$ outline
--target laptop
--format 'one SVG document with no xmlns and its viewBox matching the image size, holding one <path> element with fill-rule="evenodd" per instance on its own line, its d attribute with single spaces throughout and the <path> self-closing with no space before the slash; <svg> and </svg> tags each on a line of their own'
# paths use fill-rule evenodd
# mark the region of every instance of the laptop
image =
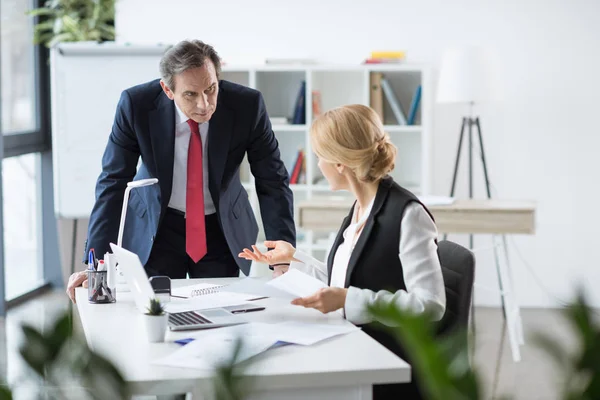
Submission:
<svg viewBox="0 0 600 400">
<path fill-rule="evenodd" d="M 202 310 L 172 313 L 168 313 L 168 326 L 173 331 L 213 328 L 236 325 L 247 323 L 245 319 L 234 314 L 247 310 L 242 306 L 234 306 Z M 148 277 L 138 256 L 134 253 L 112 243 L 109 244 L 117 260 L 119 267 L 126 279 L 135 300 L 136 306 L 140 312 L 145 313 L 150 299 L 157 298 L 148 279 Z"/>
</svg>

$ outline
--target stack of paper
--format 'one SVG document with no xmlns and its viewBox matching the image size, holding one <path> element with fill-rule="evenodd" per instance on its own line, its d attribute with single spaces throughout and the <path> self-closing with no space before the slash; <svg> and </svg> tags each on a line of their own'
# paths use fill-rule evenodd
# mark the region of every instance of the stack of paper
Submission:
<svg viewBox="0 0 600 400">
<path fill-rule="evenodd" d="M 194 334 L 192 341 L 168 356 L 154 361 L 154 364 L 187 368 L 206 369 L 211 369 L 220 364 L 230 363 L 236 341 L 242 339 L 242 348 L 237 360 L 238 363 L 249 359 L 274 347 L 285 344 L 312 345 L 321 341 L 358 330 L 354 325 L 348 323 L 340 324 L 314 324 L 291 321 L 276 324 L 254 323 L 202 331 Z"/>
</svg>

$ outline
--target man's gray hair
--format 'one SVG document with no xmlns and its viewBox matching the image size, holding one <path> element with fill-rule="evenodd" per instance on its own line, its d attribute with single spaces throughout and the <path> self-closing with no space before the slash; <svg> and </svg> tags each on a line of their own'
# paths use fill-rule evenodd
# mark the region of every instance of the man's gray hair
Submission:
<svg viewBox="0 0 600 400">
<path fill-rule="evenodd" d="M 199 40 L 185 40 L 167 49 L 162 58 L 159 67 L 161 77 L 169 89 L 174 90 L 174 76 L 180 74 L 189 69 L 193 68 L 202 67 L 208 58 L 212 62 L 216 70 L 217 78 L 219 78 L 221 70 L 221 61 L 217 53 L 213 47 Z"/>
</svg>

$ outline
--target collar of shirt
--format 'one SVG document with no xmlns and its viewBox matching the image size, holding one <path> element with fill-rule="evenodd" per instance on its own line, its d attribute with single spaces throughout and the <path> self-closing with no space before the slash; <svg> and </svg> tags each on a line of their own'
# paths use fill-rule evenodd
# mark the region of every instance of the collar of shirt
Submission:
<svg viewBox="0 0 600 400">
<path fill-rule="evenodd" d="M 188 119 L 189 119 L 178 106 L 175 102 L 174 103 L 176 110 L 176 121 L 175 119 L 176 126 L 178 126 L 183 123 L 187 123 Z M 199 128 L 202 133 L 203 127 L 203 125 L 208 125 L 208 120 L 207 122 L 201 123 L 199 124 Z"/>
<path fill-rule="evenodd" d="M 343 234 L 344 239 L 347 240 L 347 237 L 350 233 L 354 237 L 358 228 L 362 226 L 366 221 L 369 216 L 374 204 L 375 198 L 373 198 L 366 208 L 361 217 L 357 222 L 351 222 L 355 220 L 357 209 L 357 205 L 355 206 L 350 224 Z"/>
<path fill-rule="evenodd" d="M 176 121 L 175 119 L 176 125 L 178 125 L 185 122 L 189 119 L 178 106 L 176 102 L 174 100 L 174 104 L 176 109 Z"/>
</svg>

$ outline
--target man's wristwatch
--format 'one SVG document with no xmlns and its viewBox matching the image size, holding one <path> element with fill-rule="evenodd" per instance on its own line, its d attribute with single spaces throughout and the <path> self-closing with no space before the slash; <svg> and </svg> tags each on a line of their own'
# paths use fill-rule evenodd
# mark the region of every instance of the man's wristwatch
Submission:
<svg viewBox="0 0 600 400">
<path fill-rule="evenodd" d="M 269 269 L 272 270 L 274 270 L 274 267 L 279 266 L 288 266 L 291 264 L 289 263 L 276 263 L 278 264 L 269 265 Z"/>
</svg>

